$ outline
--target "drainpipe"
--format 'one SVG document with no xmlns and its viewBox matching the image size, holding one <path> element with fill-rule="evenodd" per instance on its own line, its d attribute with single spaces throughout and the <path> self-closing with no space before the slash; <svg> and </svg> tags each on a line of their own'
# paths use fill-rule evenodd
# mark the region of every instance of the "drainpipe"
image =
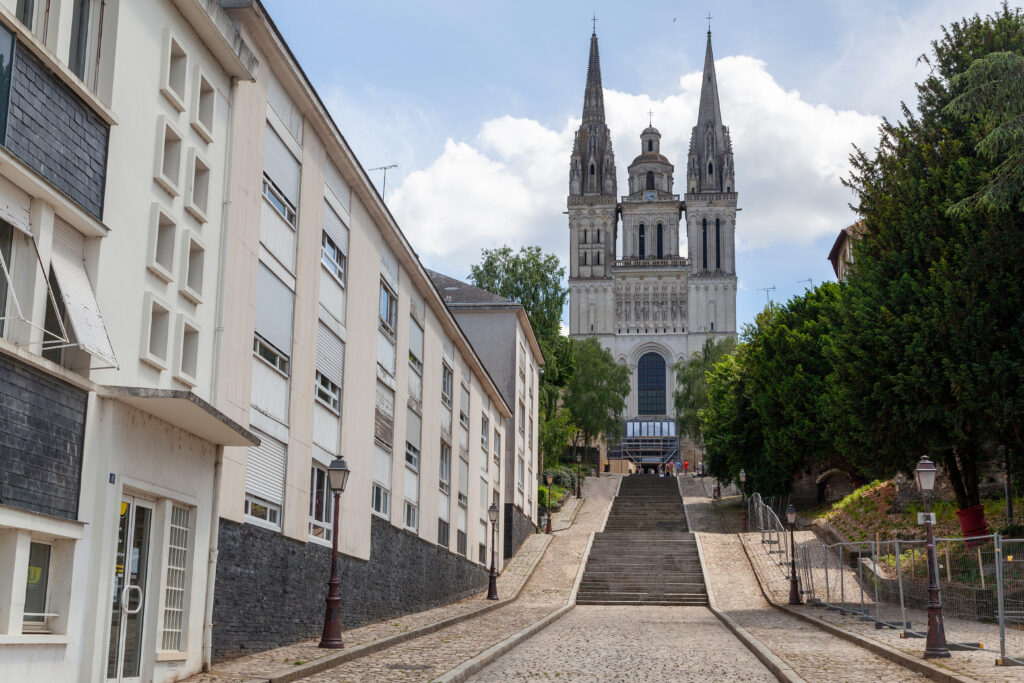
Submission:
<svg viewBox="0 0 1024 683">
<path fill-rule="evenodd" d="M 231 192 L 236 109 L 235 100 L 238 84 L 238 77 L 232 77 L 229 94 L 229 107 L 230 115 L 228 123 L 224 195 L 222 205 L 218 280 L 216 300 L 216 320 L 213 363 L 210 396 L 210 404 L 216 407 L 219 403 L 222 345 L 224 326 L 224 305 L 226 278 L 227 248 L 230 222 Z M 213 484 L 213 494 L 210 521 L 210 542 L 203 627 L 203 671 L 210 672 L 212 667 L 214 593 L 219 540 L 219 510 L 222 480 L 224 445 L 217 445 Z"/>
<path fill-rule="evenodd" d="M 219 510 L 220 490 L 222 477 L 224 445 L 217 445 L 213 483 L 213 492 L 212 509 L 210 519 L 210 539 L 203 630 L 203 672 L 210 672 L 212 668 L 213 626 L 213 614 L 214 594 L 218 548 Z"/>
</svg>

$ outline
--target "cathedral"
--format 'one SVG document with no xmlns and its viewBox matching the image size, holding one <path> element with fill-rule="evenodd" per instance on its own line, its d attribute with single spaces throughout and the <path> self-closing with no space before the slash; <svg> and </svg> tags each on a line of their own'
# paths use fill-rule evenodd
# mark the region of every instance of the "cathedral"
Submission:
<svg viewBox="0 0 1024 683">
<path fill-rule="evenodd" d="M 711 41 L 708 31 L 698 116 L 691 133 L 682 198 L 674 188 L 674 166 L 660 150 L 661 133 L 651 125 L 640 133 L 640 151 L 628 167 L 628 189 L 618 197 L 613 146 L 605 119 L 597 35 L 592 33 L 581 126 L 576 133 L 570 163 L 568 207 L 570 242 L 570 335 L 577 338 L 596 337 L 631 373 L 631 391 L 626 404 L 624 438 L 608 455 L 648 465 L 687 458 L 695 465 L 701 455 L 677 438 L 672 394 L 675 386 L 674 364 L 700 350 L 708 336 L 736 336 L 735 223 L 737 204 L 730 133 L 722 121 Z M 685 247 L 681 247 L 682 230 L 685 234 Z"/>
</svg>

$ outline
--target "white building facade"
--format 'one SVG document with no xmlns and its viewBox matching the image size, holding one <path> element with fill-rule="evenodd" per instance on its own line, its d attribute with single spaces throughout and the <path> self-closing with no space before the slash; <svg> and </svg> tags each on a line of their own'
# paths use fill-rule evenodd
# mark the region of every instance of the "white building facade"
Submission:
<svg viewBox="0 0 1024 683">
<path fill-rule="evenodd" d="M 683 197 L 674 189 L 674 165 L 660 152 L 660 131 L 650 126 L 640 134 L 641 152 L 628 167 L 628 193 L 617 198 L 614 155 L 605 119 L 597 38 L 592 34 L 582 122 L 576 135 L 570 165 L 570 193 L 567 201 L 570 240 L 569 317 L 570 334 L 577 338 L 596 337 L 631 374 L 631 389 L 626 408 L 626 437 L 676 437 L 672 394 L 675 384 L 673 365 L 699 351 L 707 337 L 736 335 L 735 223 L 737 208 L 731 141 L 721 116 L 710 32 L 707 43 L 698 120 L 692 130 Z M 656 461 L 679 455 L 678 447 L 660 450 Z M 621 251 L 617 250 L 621 230 Z"/>
</svg>

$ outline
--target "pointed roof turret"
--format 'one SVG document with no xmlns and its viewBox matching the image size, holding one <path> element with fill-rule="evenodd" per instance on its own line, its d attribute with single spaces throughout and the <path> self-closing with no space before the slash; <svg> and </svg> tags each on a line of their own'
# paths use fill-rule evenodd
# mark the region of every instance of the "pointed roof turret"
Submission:
<svg viewBox="0 0 1024 683">
<path fill-rule="evenodd" d="M 722 124 L 716 73 L 715 71 L 710 29 L 707 33 L 707 41 L 700 100 L 697 126 L 699 130 L 704 130 L 709 123 L 718 126 Z"/>
<path fill-rule="evenodd" d="M 594 122 L 605 123 L 604 111 L 603 92 L 601 79 L 600 64 L 597 35 L 592 33 L 583 111 L 583 123 Z"/>
<path fill-rule="evenodd" d="M 692 130 L 687 173 L 687 183 L 689 192 L 722 191 L 730 192 L 734 189 L 732 150 L 728 128 L 723 125 L 719 100 L 718 86 L 711 40 L 710 29 L 707 34 L 707 42 L 700 97 L 697 124 Z"/>
</svg>

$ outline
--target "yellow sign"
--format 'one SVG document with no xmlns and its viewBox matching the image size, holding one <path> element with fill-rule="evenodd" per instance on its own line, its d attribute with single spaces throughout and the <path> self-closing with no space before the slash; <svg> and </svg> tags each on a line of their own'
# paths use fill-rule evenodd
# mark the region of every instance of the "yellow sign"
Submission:
<svg viewBox="0 0 1024 683">
<path fill-rule="evenodd" d="M 128 503 L 126 502 L 121 502 L 120 513 L 122 517 L 125 515 L 128 508 Z"/>
<path fill-rule="evenodd" d="M 28 585 L 33 585 L 38 584 L 42 576 L 42 568 L 40 567 L 28 566 Z"/>
</svg>

